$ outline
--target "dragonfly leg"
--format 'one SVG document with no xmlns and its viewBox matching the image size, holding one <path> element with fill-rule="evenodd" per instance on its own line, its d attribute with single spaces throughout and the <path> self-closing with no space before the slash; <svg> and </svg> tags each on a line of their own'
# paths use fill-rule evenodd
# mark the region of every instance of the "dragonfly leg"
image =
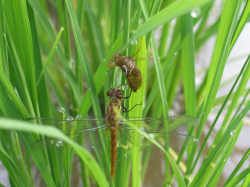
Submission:
<svg viewBox="0 0 250 187">
<path fill-rule="evenodd" d="M 127 110 L 129 109 L 125 108 L 126 107 L 122 104 L 124 103 L 121 103 L 122 109 L 124 113 L 125 113 L 129 112 L 133 109 L 138 105 L 142 105 L 142 103 L 134 105 L 131 109 Z"/>
<path fill-rule="evenodd" d="M 140 46 L 139 44 L 139 48 L 131 57 L 130 55 L 131 58 L 135 56 L 140 50 L 141 48 L 141 44 L 142 38 L 141 36 Z"/>
<path fill-rule="evenodd" d="M 132 90 L 131 88 L 130 95 L 124 98 L 125 99 L 127 99 L 131 96 Z"/>
<path fill-rule="evenodd" d="M 107 72 L 110 77 L 110 86 L 112 90 L 111 78 L 111 75 L 108 70 Z"/>
<path fill-rule="evenodd" d="M 151 56 L 143 58 L 137 59 L 135 59 L 136 62 L 142 60 L 144 60 L 149 59 L 153 57 L 153 55 L 150 47 L 148 45 L 149 51 L 150 49 Z"/>
</svg>

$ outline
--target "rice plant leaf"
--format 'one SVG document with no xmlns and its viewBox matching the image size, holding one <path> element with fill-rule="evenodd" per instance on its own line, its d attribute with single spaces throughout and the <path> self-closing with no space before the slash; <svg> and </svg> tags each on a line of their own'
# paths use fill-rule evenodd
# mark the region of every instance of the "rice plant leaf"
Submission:
<svg viewBox="0 0 250 187">
<path fill-rule="evenodd" d="M 20 71 L 23 71 L 24 79 L 21 79 L 22 86 L 23 88 L 27 87 L 28 91 L 29 92 L 25 92 L 25 96 L 28 102 L 29 97 L 32 103 L 28 103 L 30 113 L 35 112 L 35 114 L 39 115 L 38 105 L 37 98 L 37 90 L 35 86 L 35 78 L 34 80 L 35 74 L 34 59 L 33 48 L 31 31 L 30 29 L 28 15 L 26 5 L 26 1 L 21 0 L 16 2 L 12 1 L 7 1 L 4 3 L 5 11 L 6 16 L 5 16 L 8 29 L 8 34 L 12 39 L 12 44 L 15 49 L 15 54 L 20 61 L 20 70 L 18 73 L 22 73 Z"/>
<path fill-rule="evenodd" d="M 26 134 L 23 132 L 30 132 L 35 133 L 39 132 L 41 134 L 61 140 L 66 143 L 70 145 L 79 156 L 87 165 L 89 169 L 90 170 L 91 170 L 96 180 L 100 186 L 109 186 L 105 176 L 98 165 L 93 157 L 84 149 L 79 145 L 66 136 L 59 130 L 54 127 L 44 125 L 42 126 L 38 126 L 38 125 L 27 122 L 21 121 L 2 118 L 0 118 L 0 128 L 3 129 L 10 130 L 10 129 L 18 131 L 23 131 L 20 133 Z M 34 149 L 30 151 L 31 154 L 35 154 L 41 151 L 38 149 Z M 41 162 L 41 158 L 38 155 L 37 160 L 38 158 L 38 164 L 40 160 Z M 31 149 L 31 145 L 34 141 L 34 138 L 33 141 L 29 142 L 30 145 L 30 149 Z M 48 184 L 46 185 L 50 186 L 54 186 L 56 185 Z M 28 143 L 28 142 L 24 142 L 24 144 Z M 33 159 L 37 159 L 35 158 L 33 157 Z"/>
<path fill-rule="evenodd" d="M 238 164 L 234 170 L 228 178 L 224 185 L 227 185 L 229 182 L 231 180 L 235 177 L 238 172 L 247 159 L 249 157 L 250 153 L 250 149 L 248 149 L 248 150 L 242 158 L 240 162 Z"/>
<path fill-rule="evenodd" d="M 129 42 L 130 42 L 133 40 L 154 30 L 161 25 L 170 21 L 175 18 L 185 14 L 189 12 L 194 8 L 198 6 L 203 6 L 208 3 L 212 2 L 214 0 L 205 0 L 201 1 L 197 0 L 188 1 L 184 0 L 180 0 L 173 3 L 152 17 L 147 20 L 134 34 L 130 39 Z"/>
<path fill-rule="evenodd" d="M 202 131 L 208 115 L 211 110 L 218 90 L 225 64 L 228 57 L 229 53 L 230 42 L 233 35 L 233 32 L 235 28 L 237 19 L 240 9 L 242 1 L 227 0 L 224 7 L 221 20 L 217 38 L 212 59 L 211 64 L 209 71 L 205 97 L 204 102 L 204 109 L 203 107 L 204 114 L 202 117 L 201 122 L 198 128 L 197 134 L 197 138 L 199 139 L 201 135 Z M 197 146 L 193 148 L 191 158 L 193 158 L 193 160 L 197 149 Z M 232 19 L 232 22 L 227 21 Z"/>
<path fill-rule="evenodd" d="M 42 63 L 40 51 L 40 48 L 38 40 L 37 31 L 34 16 L 34 12 L 32 8 L 28 3 L 27 6 L 27 7 L 30 25 L 32 37 L 33 45 L 34 60 L 35 66 L 36 75 L 40 75 L 39 74 L 42 68 Z M 42 79 L 40 84 L 37 88 L 37 93 L 40 115 L 44 117 L 51 117 L 50 109 L 49 104 L 49 99 L 48 90 L 44 79 Z"/>
<path fill-rule="evenodd" d="M 193 24 L 191 14 L 186 14 L 181 17 L 181 30 L 182 42 L 181 46 L 182 66 L 182 70 L 183 80 L 184 90 L 185 102 L 186 114 L 191 116 L 195 116 L 195 110 L 196 104 L 195 99 L 196 101 L 195 80 L 195 67 L 194 62 L 195 64 L 194 55 L 195 54 L 194 47 Z"/>
<path fill-rule="evenodd" d="M 72 100 L 75 99 L 77 104 L 80 104 L 82 99 L 82 96 L 79 88 L 72 72 L 68 64 L 67 58 L 66 58 L 60 45 L 58 45 L 57 48 L 57 53 L 59 58 L 61 62 L 67 78 L 73 91 L 74 97 Z M 29 3 L 33 9 L 36 13 L 36 16 L 44 28 L 48 37 L 53 44 L 56 39 L 56 35 L 46 15 L 41 6 L 40 2 L 37 0 L 28 0 Z"/>
<path fill-rule="evenodd" d="M 213 142 L 213 144 L 217 144 L 218 141 L 224 132 L 228 125 L 228 123 L 231 117 L 233 112 L 236 107 L 240 97 L 241 97 L 248 81 L 250 76 L 250 56 L 249 56 L 246 61 L 247 66 L 246 66 L 245 70 L 242 75 L 242 77 L 235 93 L 232 99 L 232 101 L 229 107 L 225 117 L 222 124 L 220 129 L 217 134 Z"/>
<path fill-rule="evenodd" d="M 132 117 L 142 117 L 143 100 L 146 86 L 146 82 L 145 80 L 147 76 L 146 71 L 147 64 L 147 60 L 140 60 L 142 61 L 138 61 L 136 65 L 138 66 L 141 72 L 142 76 L 142 84 L 141 88 L 138 89 L 136 93 L 132 94 L 130 98 L 129 99 L 129 107 L 132 108 L 133 106 L 136 106 L 135 108 L 129 112 L 129 116 Z M 136 187 L 137 186 L 142 182 L 140 181 L 139 180 L 139 163 L 140 165 L 139 156 L 139 148 L 133 144 L 132 149 L 132 176 L 133 174 L 132 181 L 132 186 Z M 141 48 L 137 55 L 133 59 L 138 59 L 147 57 L 146 46 L 145 36 L 143 36 L 142 39 L 139 39 L 139 44 L 136 46 L 141 47 Z M 136 47 L 135 51 L 139 49 L 137 48 Z M 140 105 L 138 106 L 135 105 Z"/>
<path fill-rule="evenodd" d="M 215 157 L 218 152 L 218 151 L 222 149 L 224 144 L 227 144 L 230 140 L 236 134 L 232 132 L 235 131 L 244 117 L 250 109 L 250 104 L 248 104 L 236 118 L 231 122 L 229 127 L 225 133 L 224 134 L 220 141 L 216 146 L 208 157 L 203 163 L 198 172 L 194 178 L 191 182 L 189 186 L 192 187 L 199 186 L 200 183 L 203 177 L 202 177 L 206 170 L 209 166 Z"/>
<path fill-rule="evenodd" d="M 6 169 L 7 169 L 8 173 L 12 179 L 15 184 L 15 185 L 20 186 L 28 186 L 28 180 L 24 174 L 18 167 L 8 154 L 4 149 L 1 143 L 0 145 L 0 150 L 1 154 L 0 155 L 0 159 Z"/>
<path fill-rule="evenodd" d="M 12 110 L 13 113 L 14 114 L 9 116 L 15 116 L 15 114 L 20 113 L 23 118 L 27 118 L 31 116 L 30 115 L 23 104 L 12 85 L 11 84 L 8 79 L 4 72 L 0 69 L 0 82 L 4 89 L 6 89 L 11 99 L 11 104 L 7 105 L 9 104 L 2 105 L 2 107 L 9 106 L 14 106 L 15 109 Z M 19 112 L 14 112 L 14 111 L 18 111 Z M 1 109 L 1 105 L 0 107 Z"/>
<path fill-rule="evenodd" d="M 75 11 L 72 1 L 66 0 L 66 2 L 70 18 L 73 32 L 78 53 L 81 65 L 83 69 L 84 74 L 88 88 L 88 89 L 90 92 L 90 97 L 92 104 L 93 109 L 96 116 L 101 116 L 101 112 L 99 102 L 97 96 L 96 88 L 94 82 L 92 71 L 90 67 L 90 63 L 87 54 L 81 34 Z"/>
<path fill-rule="evenodd" d="M 243 171 L 235 177 L 227 184 L 226 183 L 225 187 L 234 187 L 247 176 L 250 172 L 250 167 L 249 167 Z"/>
<path fill-rule="evenodd" d="M 230 47 L 230 51 L 231 51 L 241 32 L 248 21 L 250 14 L 250 1 L 248 0 L 245 6 L 240 18 L 238 22 L 238 24 L 235 31 Z"/>
</svg>

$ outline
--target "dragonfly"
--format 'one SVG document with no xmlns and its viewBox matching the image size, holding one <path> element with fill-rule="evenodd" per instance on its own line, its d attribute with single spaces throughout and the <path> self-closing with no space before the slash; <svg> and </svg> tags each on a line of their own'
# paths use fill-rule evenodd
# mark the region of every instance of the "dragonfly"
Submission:
<svg viewBox="0 0 250 187">
<path fill-rule="evenodd" d="M 99 142 L 105 142 L 110 136 L 111 142 L 110 146 L 111 156 L 111 169 L 110 178 L 113 179 L 115 175 L 116 168 L 117 146 L 121 147 L 124 145 L 118 143 L 125 139 L 130 143 L 143 148 L 147 147 L 151 145 L 147 139 L 143 136 L 133 126 L 139 127 L 140 131 L 147 133 L 157 141 L 164 147 L 180 147 L 194 145 L 198 144 L 198 139 L 192 136 L 187 134 L 187 129 L 199 124 L 199 120 L 190 116 L 179 116 L 159 117 L 155 118 L 149 117 L 140 117 L 130 118 L 126 120 L 121 120 L 117 119 L 117 111 L 120 112 L 121 110 L 126 113 L 132 110 L 137 105 L 130 109 L 125 108 L 122 102 L 124 98 L 123 94 L 120 88 L 111 86 L 111 90 L 107 91 L 107 95 L 110 100 L 107 109 L 107 113 L 106 117 L 100 117 L 92 116 L 94 117 L 85 116 L 87 117 L 77 116 L 76 118 L 70 117 L 66 119 L 40 118 L 29 118 L 28 120 L 36 121 L 38 123 L 50 125 L 62 130 L 67 136 L 81 145 L 84 146 L 94 145 L 93 141 L 100 140 Z M 37 149 L 60 149 L 71 148 L 68 144 L 59 139 L 49 137 L 45 137 L 36 141 L 32 144 L 32 148 Z"/>
</svg>

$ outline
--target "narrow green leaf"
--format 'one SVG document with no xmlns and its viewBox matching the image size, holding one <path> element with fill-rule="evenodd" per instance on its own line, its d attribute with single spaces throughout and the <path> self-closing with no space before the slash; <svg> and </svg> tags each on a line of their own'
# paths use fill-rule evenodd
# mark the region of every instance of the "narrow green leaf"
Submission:
<svg viewBox="0 0 250 187">
<path fill-rule="evenodd" d="M 45 64 L 37 80 L 37 86 L 38 86 L 40 81 L 42 77 L 44 72 L 48 65 L 51 60 L 52 57 L 54 53 L 57 49 L 58 44 L 60 40 L 62 32 L 64 29 L 63 27 L 62 27 L 59 32 L 55 42 L 51 51 Z"/>
<path fill-rule="evenodd" d="M 59 130 L 54 127 L 48 126 L 42 125 L 44 126 L 38 126 L 38 125 L 27 122 L 0 118 L 0 128 L 3 129 L 8 129 L 6 130 L 12 129 L 18 131 L 24 131 L 36 133 L 38 132 L 41 134 L 51 137 L 59 139 L 70 145 L 84 162 L 85 162 L 94 175 L 95 178 L 100 186 L 108 186 L 108 182 L 107 182 L 106 178 L 98 165 L 95 161 L 95 159 L 84 149 L 79 145 L 74 142 L 69 138 L 66 136 Z M 30 152 L 33 154 L 41 151 L 38 149 Z M 51 184 L 46 184 L 50 186 L 56 186 Z M 28 142 L 24 142 L 25 144 Z M 40 160 L 39 156 L 38 159 Z"/>
</svg>

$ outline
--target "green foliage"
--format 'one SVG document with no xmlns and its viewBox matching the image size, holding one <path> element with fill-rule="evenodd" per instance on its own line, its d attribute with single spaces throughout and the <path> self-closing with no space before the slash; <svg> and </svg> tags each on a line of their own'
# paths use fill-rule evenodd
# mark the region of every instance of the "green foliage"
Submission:
<svg viewBox="0 0 250 187">
<path fill-rule="evenodd" d="M 250 56 L 246 60 L 239 74 L 229 79 L 235 83 L 227 94 L 216 99 L 227 60 L 242 30 L 249 19 L 250 11 L 250 2 L 241 0 L 225 0 L 220 14 L 212 25 L 207 25 L 214 5 L 214 0 L 166 0 L 111 1 L 83 0 L 48 0 L 0 0 L 0 160 L 8 172 L 11 186 L 35 186 L 38 182 L 31 170 L 33 162 L 37 168 L 42 179 L 40 186 L 71 186 L 74 154 L 78 155 L 81 166 L 81 179 L 84 186 L 131 186 L 136 187 L 143 185 L 152 149 L 141 149 L 135 145 L 118 148 L 118 159 L 115 179 L 110 181 L 110 140 L 102 142 L 102 152 L 98 149 L 93 149 L 93 155 L 62 132 L 54 127 L 30 123 L 24 119 L 34 117 L 60 118 L 59 108 L 65 108 L 64 117 L 82 115 L 104 116 L 108 100 L 106 93 L 110 88 L 110 80 L 114 87 L 127 83 L 121 68 L 107 68 L 108 59 L 118 51 L 129 57 L 142 47 L 134 58 L 139 59 L 153 55 L 153 60 L 143 60 L 136 62 L 142 74 L 142 86 L 124 102 L 125 108 L 131 108 L 137 104 L 143 103 L 124 117 L 157 117 L 168 116 L 177 100 L 178 89 L 184 97 L 184 106 L 182 111 L 177 111 L 176 115 L 189 115 L 200 119 L 200 126 L 188 129 L 188 134 L 201 139 L 207 119 L 214 107 L 220 105 L 220 108 L 212 125 L 204 140 L 197 146 L 184 147 L 178 152 L 170 148 L 162 147 L 137 127 L 133 127 L 143 136 L 148 139 L 164 153 L 166 162 L 163 186 L 172 185 L 175 179 L 179 186 L 216 186 L 226 163 L 232 152 L 244 124 L 244 117 L 250 109 L 250 103 L 247 97 L 249 90 L 245 88 L 250 76 Z M 200 48 L 215 34 L 216 42 L 210 66 L 204 72 L 204 77 L 199 89 L 195 83 L 196 70 L 195 56 Z M 240 161 L 226 181 L 221 181 L 225 186 L 248 185 L 250 180 L 249 167 L 244 168 L 243 164 L 249 156 L 249 149 Z M 45 136 L 60 139 L 73 149 L 33 149 L 31 144 Z M 225 117 L 211 146 L 207 145 L 215 126 L 226 109 Z M 156 41 L 155 30 L 160 28 L 162 32 Z M 128 96 L 131 90 L 125 90 L 123 95 Z M 109 69 L 111 80 L 106 73 Z M 105 132 L 98 135 L 105 136 Z"/>
</svg>

